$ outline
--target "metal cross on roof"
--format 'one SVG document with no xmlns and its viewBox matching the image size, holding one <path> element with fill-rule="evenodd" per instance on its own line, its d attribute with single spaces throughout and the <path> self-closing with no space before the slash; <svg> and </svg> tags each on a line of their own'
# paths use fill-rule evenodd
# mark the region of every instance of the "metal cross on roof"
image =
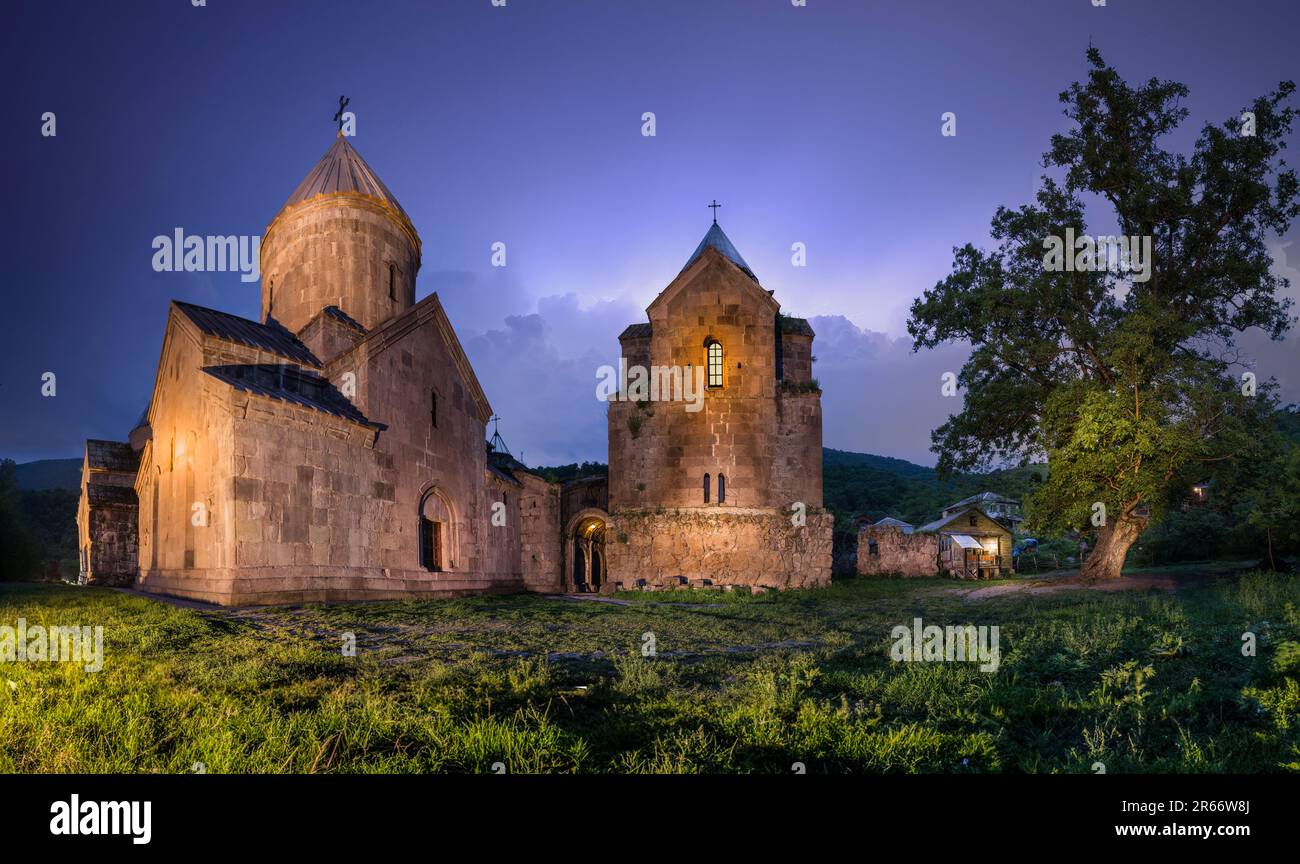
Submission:
<svg viewBox="0 0 1300 864">
<path fill-rule="evenodd" d="M 344 110 L 350 102 L 350 99 L 341 95 L 339 98 L 339 108 L 334 117 L 334 121 L 338 123 L 340 133 L 343 127 L 343 116 Z"/>
<path fill-rule="evenodd" d="M 714 199 L 712 203 L 707 206 L 713 209 L 713 223 L 717 225 L 716 211 L 721 205 Z"/>
</svg>

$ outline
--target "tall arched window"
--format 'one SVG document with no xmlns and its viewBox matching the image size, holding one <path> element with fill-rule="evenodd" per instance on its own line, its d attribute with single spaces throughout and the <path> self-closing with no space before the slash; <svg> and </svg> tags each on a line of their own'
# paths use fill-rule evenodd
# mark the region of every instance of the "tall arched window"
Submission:
<svg viewBox="0 0 1300 864">
<path fill-rule="evenodd" d="M 711 388 L 721 388 L 723 384 L 723 347 L 718 340 L 710 340 L 706 345 L 707 386 Z"/>
<path fill-rule="evenodd" d="M 703 477 L 703 503 L 708 504 L 710 501 L 710 475 L 706 472 Z"/>
<path fill-rule="evenodd" d="M 388 291 L 390 300 L 396 300 L 396 265 L 391 263 L 388 266 Z"/>
<path fill-rule="evenodd" d="M 430 394 L 431 426 L 437 429 L 438 421 L 438 403 L 437 392 L 431 389 Z"/>
<path fill-rule="evenodd" d="M 721 504 L 726 502 L 726 480 L 725 475 L 720 473 L 718 477 L 718 503 Z"/>
</svg>

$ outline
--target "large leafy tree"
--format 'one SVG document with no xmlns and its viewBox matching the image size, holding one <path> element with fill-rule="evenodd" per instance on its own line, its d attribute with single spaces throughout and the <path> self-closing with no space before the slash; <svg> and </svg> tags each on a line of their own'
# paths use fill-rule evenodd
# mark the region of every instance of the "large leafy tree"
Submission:
<svg viewBox="0 0 1300 864">
<path fill-rule="evenodd" d="M 1273 275 L 1265 238 L 1284 233 L 1299 212 L 1297 177 L 1281 157 L 1296 110 L 1290 103 L 1296 86 L 1288 81 L 1245 108 L 1255 117 L 1251 130 L 1240 115 L 1202 129 L 1190 157 L 1164 149 L 1161 141 L 1187 117 L 1185 85 L 1153 79 L 1134 88 L 1090 48 L 1090 75 L 1060 95 L 1073 128 L 1052 138 L 1043 167 L 1057 170 L 1059 182 L 1045 174 L 1033 204 L 996 210 L 991 233 L 998 246 L 987 252 L 969 244 L 956 250 L 952 273 L 914 302 L 908 326 L 916 351 L 950 341 L 968 341 L 973 351 L 957 378 L 964 392 L 963 409 L 931 435 L 943 471 L 1047 458 L 1049 478 L 1027 501 L 1031 529 L 1096 531 L 1095 546 L 1083 569 L 1085 578 L 1117 578 L 1129 548 L 1151 522 L 1185 498 L 1190 485 L 1255 452 L 1259 428 L 1272 410 L 1270 388 L 1261 382 L 1254 396 L 1244 392 L 1235 338 L 1252 327 L 1280 340 L 1292 323 L 1285 281 Z M 1047 237 L 1086 236 L 1085 199 L 1112 211 L 1121 234 L 1150 239 L 1153 259 L 1145 282 L 1111 270 L 1057 271 L 1046 267 Z"/>
</svg>

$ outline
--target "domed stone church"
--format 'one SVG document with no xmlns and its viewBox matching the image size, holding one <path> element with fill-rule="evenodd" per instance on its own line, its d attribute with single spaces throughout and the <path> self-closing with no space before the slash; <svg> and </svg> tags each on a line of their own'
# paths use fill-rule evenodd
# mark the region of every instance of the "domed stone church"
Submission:
<svg viewBox="0 0 1300 864">
<path fill-rule="evenodd" d="M 260 246 L 261 322 L 177 301 L 171 304 L 151 402 L 126 442 L 87 441 L 78 522 L 83 583 L 126 584 L 148 591 L 226 605 L 411 598 L 484 592 L 595 591 L 694 584 L 781 587 L 829 583 L 831 517 L 821 510 L 821 396 L 810 376 L 812 332 L 805 321 L 783 317 L 716 223 L 682 272 L 648 309 L 650 323 L 630 326 L 621 339 L 629 363 L 704 364 L 709 370 L 701 411 L 673 403 L 610 401 L 610 476 L 555 485 L 530 472 L 486 433 L 493 410 L 435 293 L 415 303 L 421 238 L 395 197 L 342 134 L 272 219 Z"/>
</svg>

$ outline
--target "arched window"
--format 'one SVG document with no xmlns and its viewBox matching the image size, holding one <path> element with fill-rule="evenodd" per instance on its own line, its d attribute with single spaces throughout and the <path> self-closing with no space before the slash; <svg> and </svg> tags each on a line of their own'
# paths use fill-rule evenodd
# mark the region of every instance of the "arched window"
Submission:
<svg viewBox="0 0 1300 864">
<path fill-rule="evenodd" d="M 438 422 L 438 400 L 436 391 L 431 390 L 430 396 L 431 414 L 431 425 L 433 428 L 437 428 Z"/>
<path fill-rule="evenodd" d="M 396 269 L 395 264 L 390 263 L 388 266 L 388 291 L 390 299 L 396 301 Z"/>
<path fill-rule="evenodd" d="M 720 342 L 715 339 L 706 342 L 707 387 L 720 389 L 723 385 L 723 347 Z"/>
<path fill-rule="evenodd" d="M 706 472 L 703 477 L 703 503 L 708 504 L 710 501 L 710 475 Z"/>
<path fill-rule="evenodd" d="M 726 499 L 726 480 L 725 475 L 720 473 L 718 477 L 718 503 L 725 503 Z"/>
</svg>

